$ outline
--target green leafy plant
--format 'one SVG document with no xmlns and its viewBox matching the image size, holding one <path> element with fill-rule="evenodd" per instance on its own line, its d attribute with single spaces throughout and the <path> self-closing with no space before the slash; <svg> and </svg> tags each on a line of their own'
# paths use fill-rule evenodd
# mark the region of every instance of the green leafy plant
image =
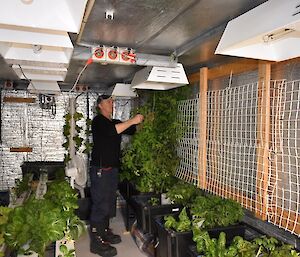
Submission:
<svg viewBox="0 0 300 257">
<path fill-rule="evenodd" d="M 295 251 L 291 245 L 284 244 L 280 242 L 275 238 L 271 237 L 263 236 L 262 237 L 254 239 L 253 241 L 256 246 L 257 246 L 258 250 L 256 256 L 267 257 L 293 257 L 300 256 L 300 254 Z"/>
<path fill-rule="evenodd" d="M 278 240 L 272 237 L 268 238 L 265 236 L 255 239 L 251 242 L 248 241 L 239 236 L 236 236 L 228 247 L 226 247 L 226 234 L 223 232 L 220 233 L 218 239 L 210 238 L 208 232 L 202 229 L 197 226 L 193 226 L 193 241 L 196 241 L 197 252 L 206 256 L 207 257 L 296 257 L 300 255 L 295 251 L 291 245 L 283 244 L 278 242 Z"/>
<path fill-rule="evenodd" d="M 74 257 L 75 255 L 75 249 L 68 249 L 68 247 L 62 242 L 60 246 L 59 245 L 59 249 L 62 254 L 59 254 L 58 257 Z"/>
<path fill-rule="evenodd" d="M 244 215 L 243 209 L 239 203 L 230 199 L 224 199 L 218 196 L 210 195 L 204 196 L 197 196 L 191 207 L 191 213 L 195 222 L 198 220 L 204 220 L 203 228 L 210 228 L 220 226 L 220 227 L 224 226 L 228 226 L 237 223 L 241 220 Z"/>
<path fill-rule="evenodd" d="M 159 204 L 160 201 L 159 200 L 157 197 L 151 197 L 149 201 L 148 199 L 148 203 L 152 206 L 155 206 Z"/>
<path fill-rule="evenodd" d="M 173 185 L 167 192 L 166 195 L 172 202 L 176 204 L 180 204 L 186 206 L 190 206 L 191 204 L 194 200 L 196 196 L 201 194 L 201 191 L 195 186 L 182 181 Z"/>
<path fill-rule="evenodd" d="M 30 181 L 32 177 L 32 174 L 30 173 L 28 173 L 24 175 L 22 179 L 16 179 L 15 182 L 15 193 L 17 197 L 20 197 L 22 193 L 23 193 L 29 190 L 30 188 Z"/>
<path fill-rule="evenodd" d="M 74 214 L 74 210 L 78 208 L 77 201 L 77 195 L 75 192 L 66 181 L 55 181 L 48 186 L 48 190 L 43 199 L 34 199 L 34 197 L 30 197 L 28 201 L 23 206 L 17 207 L 11 212 L 6 226 L 5 241 L 7 245 L 21 253 L 27 253 L 31 251 L 37 252 L 40 256 L 44 256 L 45 250 L 50 243 L 64 238 L 71 239 L 76 239 L 82 234 L 85 229 L 84 223 Z M 24 249 L 24 245 L 28 244 L 28 248 Z"/>
<path fill-rule="evenodd" d="M 165 225 L 166 228 L 172 228 L 176 231 L 181 232 L 182 227 L 187 228 L 189 227 L 184 225 L 190 223 L 196 224 L 197 228 L 201 226 L 202 229 L 208 228 L 219 227 L 223 227 L 231 225 L 239 222 L 242 218 L 244 214 L 242 208 L 240 204 L 234 201 L 220 198 L 221 197 L 210 195 L 204 196 L 197 196 L 195 200 L 192 204 L 191 211 L 192 219 L 190 219 L 186 212 L 186 206 L 179 215 L 179 219 L 178 223 L 173 216 L 169 216 L 165 217 L 166 222 Z M 183 226 L 180 222 L 184 222 Z"/>
<path fill-rule="evenodd" d="M 135 183 L 139 191 L 144 192 L 154 192 L 161 193 L 165 191 L 173 185 L 174 181 L 173 177 L 176 171 L 179 161 L 176 151 L 177 142 L 180 133 L 177 128 L 177 104 L 179 100 L 186 99 L 189 92 L 188 87 L 183 88 L 166 92 L 153 92 L 146 96 L 147 100 L 143 106 L 135 110 L 134 113 L 140 113 L 144 115 L 144 120 L 140 127 L 139 131 L 133 137 L 131 143 L 124 153 L 122 160 L 122 168 L 121 179 L 127 179 Z"/>
<path fill-rule="evenodd" d="M 7 223 L 9 214 L 12 210 L 12 209 L 8 207 L 0 206 L 0 245 L 1 247 L 4 243 L 4 237 L 5 231 L 6 233 L 5 227 Z M 0 257 L 4 256 L 4 253 L 0 251 Z"/>
<path fill-rule="evenodd" d="M 179 218 L 178 222 L 174 217 L 175 216 L 166 216 L 164 217 L 165 221 L 165 224 L 164 224 L 167 229 L 173 229 L 177 231 L 178 232 L 182 232 L 191 230 L 191 223 L 190 219 L 187 214 L 186 209 L 186 207 L 184 207 L 180 213 L 178 217 Z"/>
<path fill-rule="evenodd" d="M 93 144 L 89 142 L 89 138 L 91 134 L 91 130 L 92 120 L 88 118 L 86 120 L 86 140 L 84 144 L 85 148 L 83 151 L 83 153 L 88 154 L 92 151 L 92 148 Z"/>
<path fill-rule="evenodd" d="M 70 133 L 72 117 L 74 119 L 76 135 L 72 138 L 75 144 L 75 150 L 78 152 L 83 145 L 85 146 L 84 150 L 82 152 L 86 154 L 90 153 L 92 148 L 92 144 L 88 142 L 88 139 L 91 132 L 91 120 L 87 118 L 86 121 L 86 128 L 84 132 L 85 132 L 86 140 L 81 136 L 80 135 L 82 134 L 83 128 L 76 123 L 78 121 L 84 118 L 83 114 L 78 112 L 74 112 L 73 116 L 69 113 L 65 114 L 64 116 L 65 120 L 65 124 L 63 128 L 63 134 L 65 137 L 65 142 L 61 145 L 67 150 L 65 151 L 69 151 L 70 141 Z M 69 152 L 65 154 L 64 163 L 68 163 L 71 160 Z"/>
</svg>

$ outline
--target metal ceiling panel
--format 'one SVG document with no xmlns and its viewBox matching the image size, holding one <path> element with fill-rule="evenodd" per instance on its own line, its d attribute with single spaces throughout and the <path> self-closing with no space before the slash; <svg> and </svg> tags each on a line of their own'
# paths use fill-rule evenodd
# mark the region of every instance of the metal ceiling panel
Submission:
<svg viewBox="0 0 300 257">
<path fill-rule="evenodd" d="M 79 84 L 87 84 L 91 86 L 95 86 L 98 90 L 101 87 L 106 88 L 115 84 L 116 83 L 123 83 L 128 82 L 128 78 L 132 78 L 137 70 L 143 67 L 112 64 L 103 65 L 99 63 L 91 63 L 86 69 L 83 73 L 79 81 Z M 74 84 L 75 81 L 82 68 L 84 67 L 85 63 L 84 61 L 76 60 L 77 61 L 72 61 L 68 69 L 67 77 L 63 83 L 70 84 Z"/>
<path fill-rule="evenodd" d="M 148 48 L 158 48 L 166 51 L 175 50 L 179 48 L 184 48 L 185 45 L 190 43 L 190 41 L 197 38 L 213 29 L 223 24 L 225 29 L 226 23 L 233 18 L 266 1 L 267 0 L 255 0 L 251 1 L 247 0 L 229 0 L 225 1 L 215 0 L 201 0 L 184 12 L 166 28 L 154 39 L 146 43 L 143 47 Z"/>
<path fill-rule="evenodd" d="M 193 0 L 187 0 L 183 1 L 179 0 L 146 0 L 142 1 L 138 0 L 116 0 L 112 1 L 96 0 L 87 22 L 82 37 L 82 42 L 96 45 L 101 44 L 111 46 L 122 46 L 137 49 L 141 52 L 148 52 L 143 46 L 145 42 L 161 33 L 162 29 L 167 26 L 183 12 L 197 1 Z M 112 20 L 105 19 L 105 12 L 110 10 L 114 11 L 114 19 Z"/>
<path fill-rule="evenodd" d="M 212 66 L 232 60 L 232 57 L 216 56 L 214 52 L 228 21 L 266 1 L 267 0 L 187 0 L 183 1 L 177 0 L 101 0 L 90 0 L 93 5 L 82 32 L 79 37 L 80 41 L 76 43 L 77 35 L 70 33 L 71 39 L 74 45 L 74 50 L 65 80 L 60 83 L 62 90 L 72 87 L 78 75 L 91 55 L 88 48 L 82 49 L 83 45 L 95 46 L 101 44 L 109 46 L 129 47 L 135 49 L 139 53 L 169 55 L 175 51 L 179 57 L 179 62 L 183 63 L 187 72 L 192 71 L 197 67 L 206 66 Z M 93 90 L 102 91 L 116 83 L 130 82 L 136 72 L 144 66 L 108 64 L 92 63 L 86 69 L 79 80 L 79 84 L 88 84 Z M 16 73 L 0 57 L 0 79 L 17 79 Z M 113 12 L 114 19 L 105 19 L 105 11 Z M 33 61 L 27 60 L 24 64 L 29 64 Z M 16 64 L 13 59 L 7 61 Z"/>
</svg>

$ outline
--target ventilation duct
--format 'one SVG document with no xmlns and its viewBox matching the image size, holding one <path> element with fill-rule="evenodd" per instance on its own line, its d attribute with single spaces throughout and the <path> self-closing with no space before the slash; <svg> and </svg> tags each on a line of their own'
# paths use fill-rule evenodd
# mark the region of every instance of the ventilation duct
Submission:
<svg viewBox="0 0 300 257">
<path fill-rule="evenodd" d="M 161 67 L 153 66 L 147 67 L 137 72 L 134 77 L 131 83 L 132 88 L 139 89 L 165 90 L 171 89 L 185 85 L 189 83 L 182 64 L 178 63 L 176 67 Z"/>
<path fill-rule="evenodd" d="M 270 0 L 265 3 L 232 20 L 228 23 L 215 52 L 217 54 L 219 54 L 251 58 L 274 61 L 282 61 L 300 56 L 300 0 L 294 0 L 285 1 L 279 0 Z"/>
</svg>

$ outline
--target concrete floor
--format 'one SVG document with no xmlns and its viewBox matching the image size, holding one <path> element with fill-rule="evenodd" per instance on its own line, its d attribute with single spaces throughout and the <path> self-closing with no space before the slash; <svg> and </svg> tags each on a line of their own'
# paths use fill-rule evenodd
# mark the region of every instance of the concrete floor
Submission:
<svg viewBox="0 0 300 257">
<path fill-rule="evenodd" d="M 122 209 L 118 208 L 116 217 L 111 220 L 111 224 L 110 226 L 113 230 L 113 232 L 120 235 L 122 239 L 122 241 L 120 244 L 114 245 L 117 249 L 118 253 L 116 256 L 121 257 L 145 257 L 146 255 L 140 251 L 133 239 L 130 233 L 126 231 L 122 214 L 121 215 L 121 210 Z M 90 240 L 89 238 L 89 234 L 85 233 L 80 239 L 76 241 L 75 246 L 76 253 L 76 257 L 92 257 L 99 256 L 99 255 L 91 253 L 90 254 L 89 245 Z"/>
</svg>

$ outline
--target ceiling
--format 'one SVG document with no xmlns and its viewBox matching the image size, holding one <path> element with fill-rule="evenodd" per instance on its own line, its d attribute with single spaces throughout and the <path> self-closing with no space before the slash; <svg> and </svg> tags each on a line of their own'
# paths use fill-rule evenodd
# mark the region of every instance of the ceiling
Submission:
<svg viewBox="0 0 300 257">
<path fill-rule="evenodd" d="M 216 56 L 214 52 L 228 21 L 267 1 L 264 0 L 166 0 L 88 0 L 84 20 L 79 33 L 69 33 L 74 49 L 69 65 L 66 77 L 64 81 L 59 82 L 61 90 L 68 90 L 72 87 L 91 54 L 91 47 L 99 45 L 126 47 L 134 49 L 137 54 L 150 54 L 151 59 L 161 55 L 171 58 L 175 56 L 184 66 L 187 73 L 191 73 L 204 66 L 211 67 L 232 61 L 234 57 Z M 122 65 L 114 64 L 102 65 L 98 63 L 91 63 L 84 71 L 79 80 L 79 84 L 86 84 L 94 91 L 101 91 L 119 82 L 130 82 L 136 71 L 144 67 L 140 65 Z M 16 88 L 21 88 L 27 85 L 26 81 L 20 80 L 11 67 L 0 55 L 0 81 L 11 80 L 15 81 Z M 106 11 L 113 13 L 114 19 L 106 19 Z"/>
</svg>

